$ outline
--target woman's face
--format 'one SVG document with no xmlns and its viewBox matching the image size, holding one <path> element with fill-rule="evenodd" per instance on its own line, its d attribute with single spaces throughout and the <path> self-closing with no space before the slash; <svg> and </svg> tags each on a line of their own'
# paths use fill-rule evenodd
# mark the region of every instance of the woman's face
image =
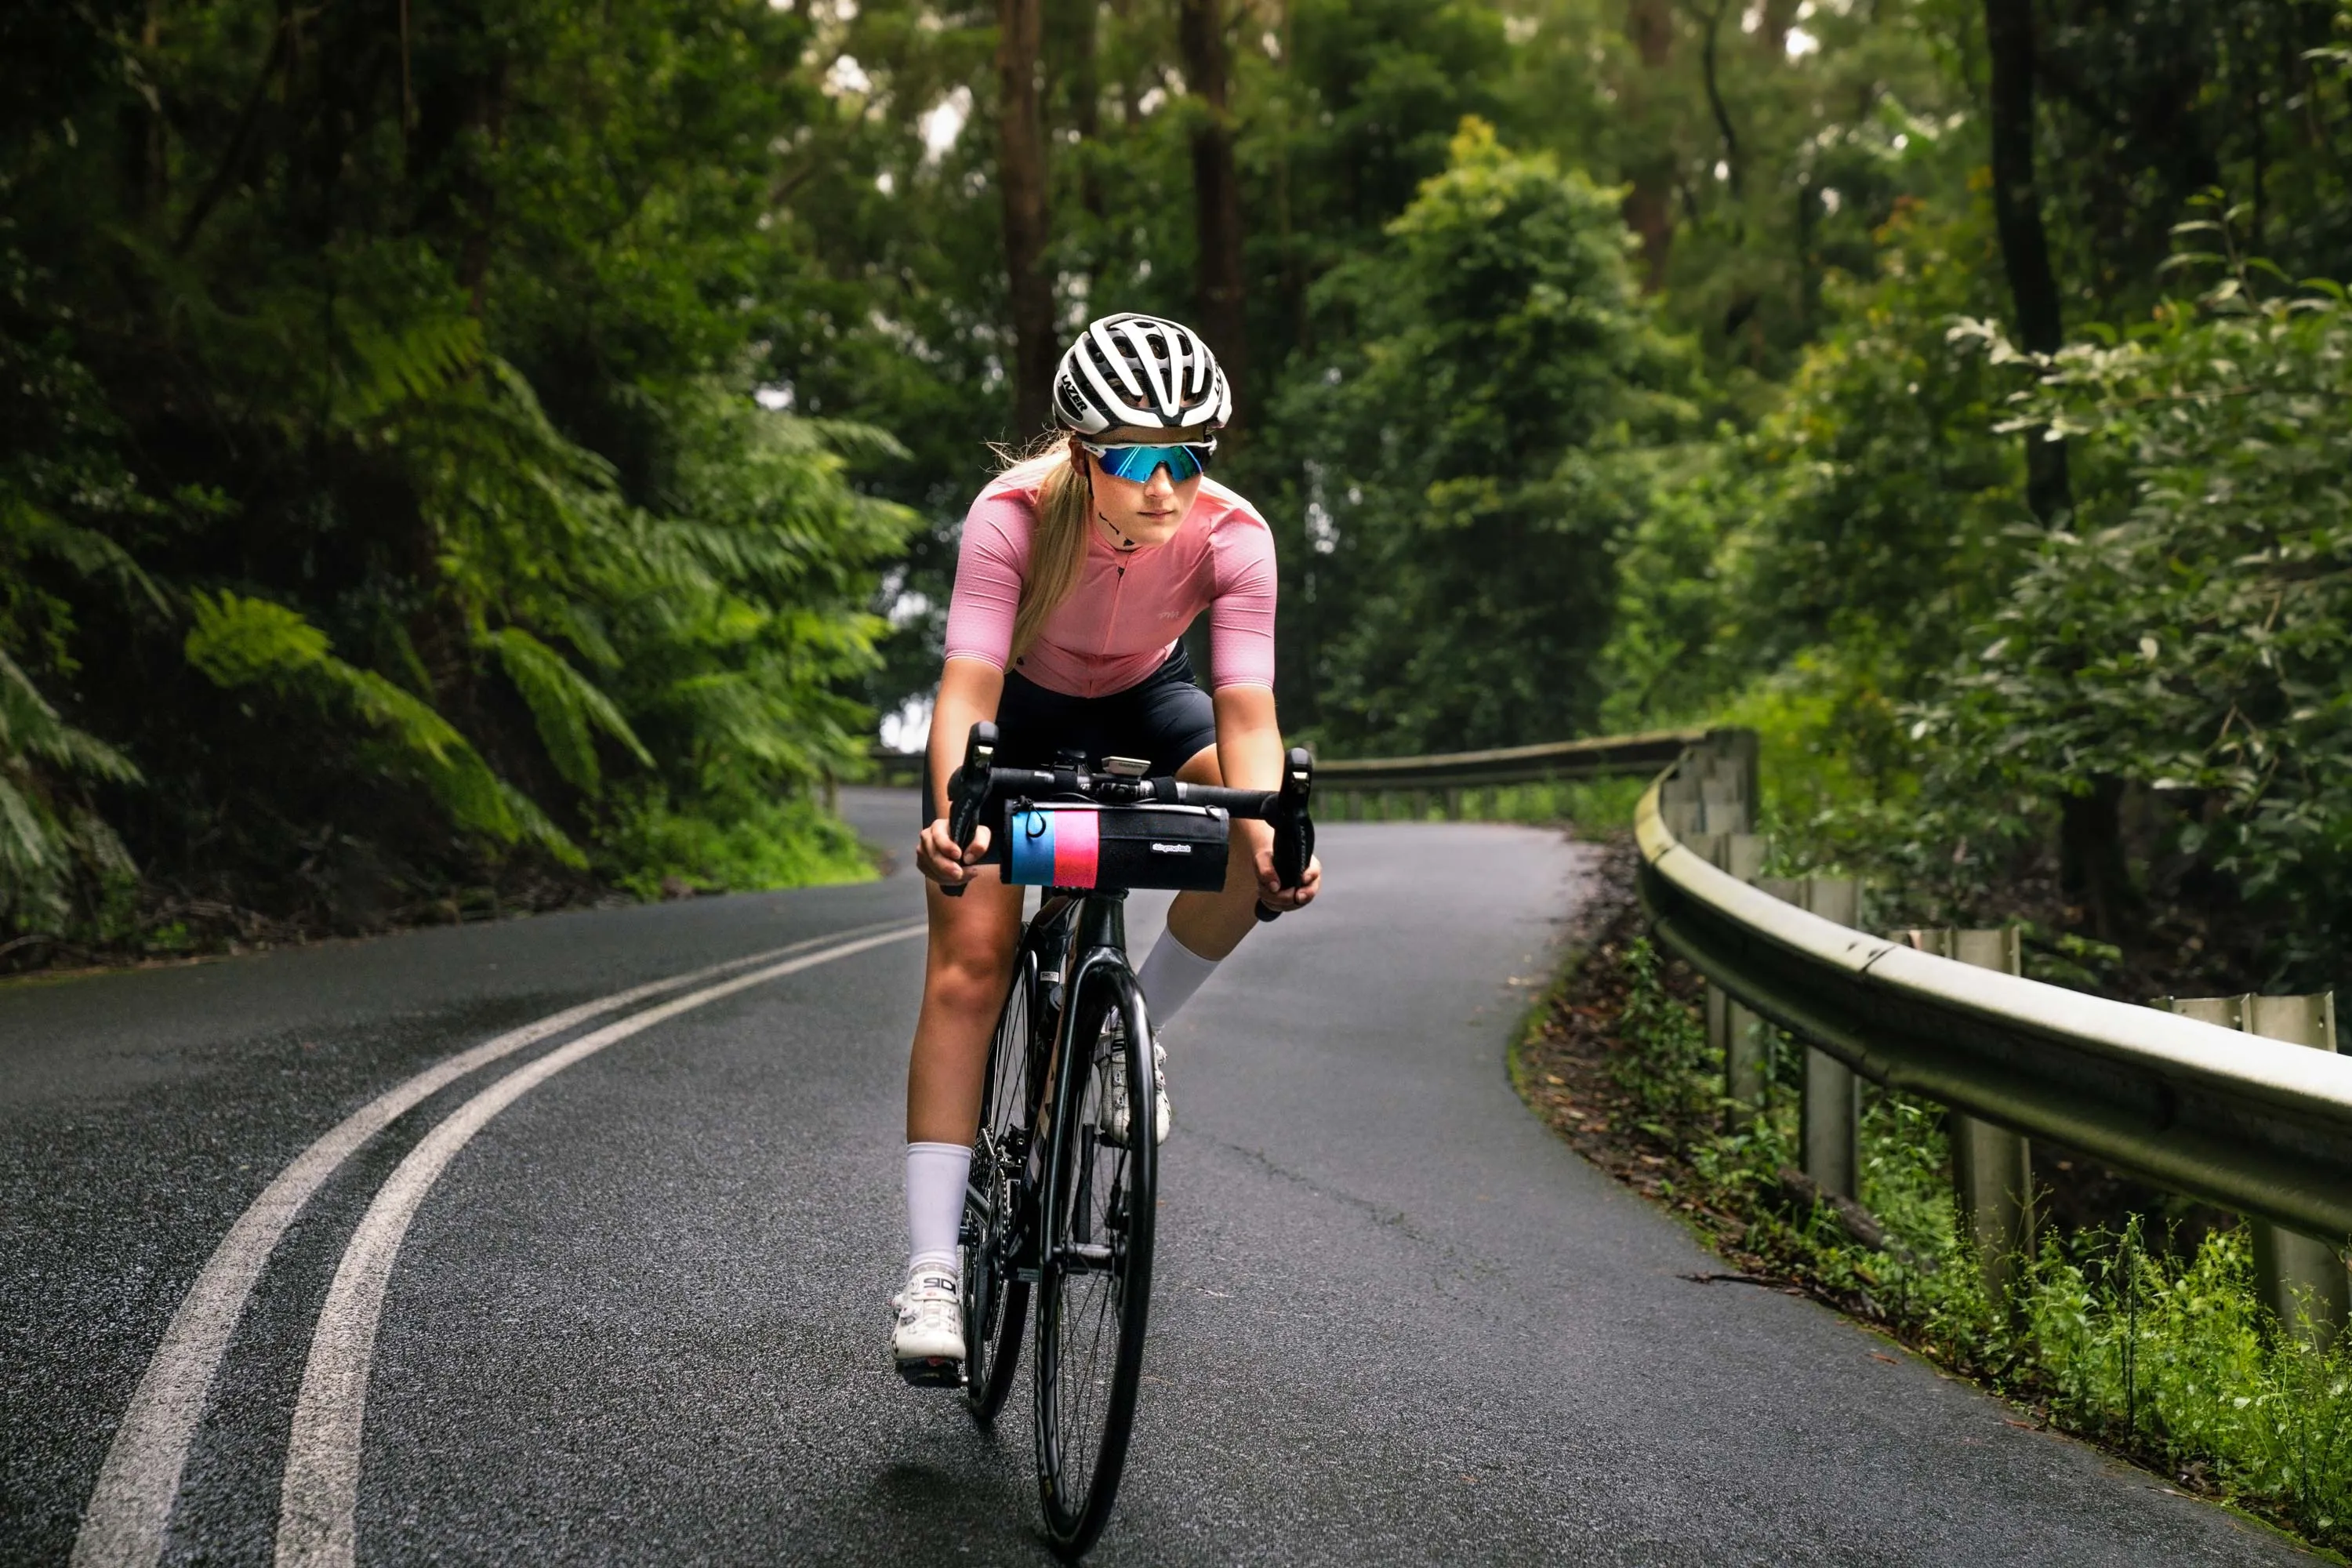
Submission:
<svg viewBox="0 0 2352 1568">
<path fill-rule="evenodd" d="M 1100 461 L 1079 447 L 1077 456 L 1088 465 L 1097 529 L 1116 549 L 1160 546 L 1176 534 L 1197 496 L 1203 479 L 1198 473 L 1180 482 L 1171 481 L 1169 466 L 1162 464 L 1147 481 L 1122 480 L 1106 472 Z M 1098 444 L 1171 444 L 1167 433 L 1116 428 L 1094 438 Z"/>
</svg>

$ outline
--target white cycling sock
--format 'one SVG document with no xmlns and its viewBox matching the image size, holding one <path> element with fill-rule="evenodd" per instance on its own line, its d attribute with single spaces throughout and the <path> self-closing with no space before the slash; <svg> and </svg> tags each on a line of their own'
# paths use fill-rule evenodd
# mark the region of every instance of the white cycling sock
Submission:
<svg viewBox="0 0 2352 1568">
<path fill-rule="evenodd" d="M 972 1152 L 969 1146 L 934 1142 L 909 1142 L 906 1150 L 905 1187 L 910 1240 L 909 1271 L 931 1267 L 953 1274 L 959 1273 L 959 1240 L 968 1173 Z"/>
<path fill-rule="evenodd" d="M 1202 957 L 1188 948 L 1170 931 L 1164 930 L 1137 976 L 1154 1031 L 1164 1026 L 1218 967 L 1221 960 Z"/>
</svg>

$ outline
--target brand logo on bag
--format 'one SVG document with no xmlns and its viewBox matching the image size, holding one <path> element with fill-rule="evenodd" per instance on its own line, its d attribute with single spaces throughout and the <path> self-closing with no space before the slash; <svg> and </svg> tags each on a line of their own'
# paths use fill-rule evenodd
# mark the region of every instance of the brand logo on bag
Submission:
<svg viewBox="0 0 2352 1568">
<path fill-rule="evenodd" d="M 1191 855 L 1194 847 L 1188 844 L 1172 844 L 1154 841 L 1150 847 L 1153 853 L 1181 855 Z"/>
</svg>

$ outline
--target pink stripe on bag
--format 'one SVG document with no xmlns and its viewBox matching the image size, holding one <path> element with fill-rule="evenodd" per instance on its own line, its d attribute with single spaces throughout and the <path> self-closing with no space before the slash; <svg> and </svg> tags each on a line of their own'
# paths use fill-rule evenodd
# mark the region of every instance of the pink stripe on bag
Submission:
<svg viewBox="0 0 2352 1568">
<path fill-rule="evenodd" d="M 1054 839 L 1054 886 L 1091 889 L 1097 885 L 1099 867 L 1099 813 L 1079 810 L 1055 813 L 1055 829 Z"/>
</svg>

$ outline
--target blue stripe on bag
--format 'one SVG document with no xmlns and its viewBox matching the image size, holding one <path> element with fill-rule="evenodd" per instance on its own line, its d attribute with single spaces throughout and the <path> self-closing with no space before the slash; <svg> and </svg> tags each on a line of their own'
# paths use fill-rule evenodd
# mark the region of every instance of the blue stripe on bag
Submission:
<svg viewBox="0 0 2352 1568">
<path fill-rule="evenodd" d="M 1008 820 L 1011 846 L 1008 880 L 1016 886 L 1052 886 L 1055 865 L 1054 815 L 1028 809 L 1012 813 Z"/>
</svg>

